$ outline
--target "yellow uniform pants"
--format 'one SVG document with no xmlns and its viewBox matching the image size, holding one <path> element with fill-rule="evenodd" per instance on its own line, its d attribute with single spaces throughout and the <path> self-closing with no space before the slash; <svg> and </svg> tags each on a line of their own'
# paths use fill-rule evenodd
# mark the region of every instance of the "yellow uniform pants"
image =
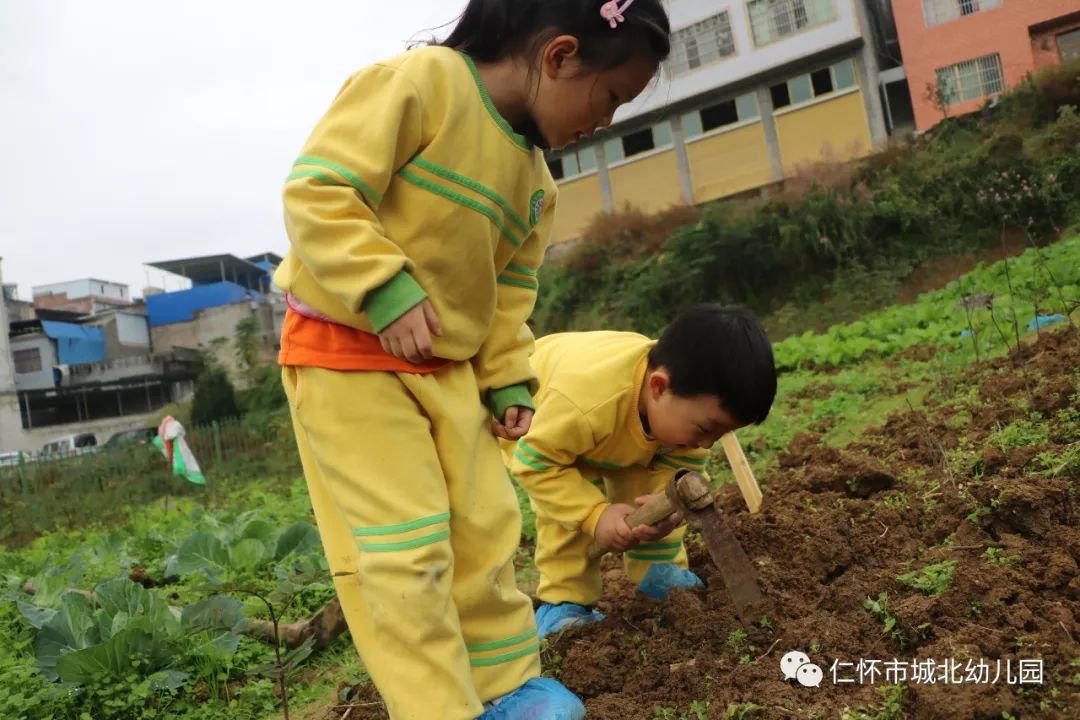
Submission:
<svg viewBox="0 0 1080 720">
<path fill-rule="evenodd" d="M 570 529 L 538 513 L 536 519 L 537 541 L 535 563 L 540 576 L 537 595 L 545 603 L 571 602 L 588 606 L 594 605 L 603 594 L 599 560 L 590 560 L 587 551 L 594 538 L 578 530 Z M 606 496 L 611 503 L 622 503 L 636 507 L 635 497 L 664 491 L 672 476 L 672 469 L 650 471 L 643 468 L 632 467 L 606 472 L 602 477 L 595 468 L 582 468 L 581 473 L 598 484 L 603 483 Z M 639 545 L 624 554 L 625 572 L 635 584 L 639 583 L 653 563 L 675 563 L 686 569 L 687 559 L 682 540 L 686 527 L 681 527 L 659 542 Z"/>
<path fill-rule="evenodd" d="M 343 372 L 307 367 L 285 367 L 282 374 L 312 504 L 341 605 L 360 657 L 395 720 L 471 720 L 483 713 L 482 703 L 512 691 L 540 673 L 535 621 L 530 599 L 517 589 L 512 559 L 520 540 L 520 514 L 470 363 L 454 363 L 434 373 Z"/>
</svg>

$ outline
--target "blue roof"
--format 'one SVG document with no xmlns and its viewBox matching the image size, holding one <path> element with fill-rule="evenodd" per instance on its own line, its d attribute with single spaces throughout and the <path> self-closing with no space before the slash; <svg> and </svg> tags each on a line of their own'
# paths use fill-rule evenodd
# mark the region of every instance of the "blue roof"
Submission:
<svg viewBox="0 0 1080 720">
<path fill-rule="evenodd" d="M 87 364 L 107 360 L 104 332 L 101 328 L 84 326 L 65 322 L 42 320 L 41 325 L 46 336 L 56 341 L 58 349 L 58 359 L 61 364 Z"/>
</svg>

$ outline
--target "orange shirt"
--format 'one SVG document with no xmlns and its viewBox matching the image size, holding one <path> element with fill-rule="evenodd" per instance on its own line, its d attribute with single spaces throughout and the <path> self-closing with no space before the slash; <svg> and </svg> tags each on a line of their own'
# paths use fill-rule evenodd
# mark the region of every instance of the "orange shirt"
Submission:
<svg viewBox="0 0 1080 720">
<path fill-rule="evenodd" d="M 286 313 L 282 331 L 279 364 L 283 366 L 315 367 L 343 371 L 382 371 L 421 374 L 434 372 L 450 364 L 450 360 L 435 358 L 420 364 L 414 364 L 386 352 L 382 347 L 378 336 L 347 326 L 302 315 L 290 308 Z"/>
</svg>

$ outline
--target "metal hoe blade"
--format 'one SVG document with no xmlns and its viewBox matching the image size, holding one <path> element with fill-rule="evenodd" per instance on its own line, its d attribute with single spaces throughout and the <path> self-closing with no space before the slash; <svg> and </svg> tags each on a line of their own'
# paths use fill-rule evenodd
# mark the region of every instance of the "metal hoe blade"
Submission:
<svg viewBox="0 0 1080 720">
<path fill-rule="evenodd" d="M 760 621 L 763 604 L 763 597 L 757 582 L 757 574 L 744 550 L 718 508 L 711 505 L 701 510 L 691 512 L 692 518 L 700 527 L 708 550 L 713 562 L 719 570 L 723 582 L 739 618 L 745 626 Z"/>
</svg>

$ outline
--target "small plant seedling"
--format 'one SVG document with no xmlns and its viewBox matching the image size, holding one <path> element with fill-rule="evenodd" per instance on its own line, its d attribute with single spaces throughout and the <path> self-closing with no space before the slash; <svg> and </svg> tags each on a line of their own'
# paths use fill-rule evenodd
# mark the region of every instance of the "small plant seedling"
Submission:
<svg viewBox="0 0 1080 720">
<path fill-rule="evenodd" d="M 888 598 L 885 592 L 879 594 L 877 600 L 867 597 L 864 601 L 864 608 L 881 621 L 883 625 L 883 634 L 887 635 L 894 639 L 901 646 L 906 645 L 906 638 L 901 628 L 898 627 L 898 619 L 888 610 Z"/>
<path fill-rule="evenodd" d="M 750 702 L 745 703 L 729 704 L 726 710 L 726 717 L 730 720 L 743 720 L 757 716 L 763 712 L 764 708 L 756 703 Z"/>
<path fill-rule="evenodd" d="M 898 581 L 929 596 L 939 595 L 950 587 L 953 580 L 956 563 L 955 559 L 927 566 L 919 570 L 898 576 Z"/>
<path fill-rule="evenodd" d="M 1021 556 L 1018 554 L 1005 556 L 1003 549 L 996 547 L 989 547 L 983 554 L 983 558 L 987 564 L 1009 565 L 1019 560 Z"/>
</svg>

